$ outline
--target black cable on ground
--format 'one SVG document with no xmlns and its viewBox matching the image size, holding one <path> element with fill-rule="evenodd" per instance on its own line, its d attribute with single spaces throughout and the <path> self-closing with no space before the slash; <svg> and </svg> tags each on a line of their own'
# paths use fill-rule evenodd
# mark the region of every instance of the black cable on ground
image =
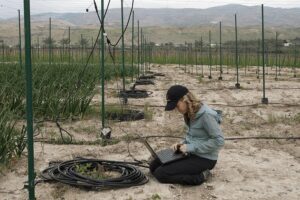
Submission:
<svg viewBox="0 0 300 200">
<path fill-rule="evenodd" d="M 81 158 L 75 158 L 77 159 L 61 162 L 57 162 L 50 164 L 50 166 L 41 172 L 42 182 L 49 182 L 55 181 L 74 186 L 90 189 L 100 190 L 111 189 L 123 188 L 135 186 L 142 185 L 148 182 L 148 178 L 137 168 L 134 165 L 145 167 L 136 162 L 127 162 L 104 160 Z M 95 171 L 99 172 L 99 178 L 93 178 L 82 173 L 87 173 Z M 117 177 L 109 177 L 105 178 L 105 172 L 116 172 L 121 175 Z M 83 169 L 84 172 L 78 172 Z"/>
<path fill-rule="evenodd" d="M 246 136 L 244 137 L 228 137 L 224 139 L 227 140 L 247 140 L 251 139 L 260 140 L 299 140 L 300 138 L 300 137 L 296 137 L 292 136 L 288 137 L 282 137 L 266 136 Z"/>
<path fill-rule="evenodd" d="M 151 80 L 146 79 L 142 79 L 140 80 L 136 80 L 135 85 L 155 85 L 155 83 Z"/>
<path fill-rule="evenodd" d="M 120 96 L 118 97 L 134 98 L 145 98 L 150 96 L 153 92 L 149 92 L 145 90 L 139 90 L 133 89 L 135 90 L 130 90 L 120 91 L 118 95 Z"/>
</svg>

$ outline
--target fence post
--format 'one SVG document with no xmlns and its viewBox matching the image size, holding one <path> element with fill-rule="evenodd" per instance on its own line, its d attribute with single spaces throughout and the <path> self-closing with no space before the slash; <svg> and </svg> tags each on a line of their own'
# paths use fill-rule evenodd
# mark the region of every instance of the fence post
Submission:
<svg viewBox="0 0 300 200">
<path fill-rule="evenodd" d="M 265 52 L 264 35 L 264 6 L 263 3 L 261 7 L 262 15 L 262 59 L 263 75 L 263 94 L 262 103 L 264 104 L 268 104 L 268 98 L 266 98 L 265 89 Z"/>
<path fill-rule="evenodd" d="M 35 198 L 35 182 L 34 161 L 34 157 L 33 134 L 33 121 L 32 98 L 32 74 L 31 51 L 31 36 L 30 13 L 30 0 L 24 0 L 24 19 L 25 41 L 25 62 L 26 84 L 26 110 L 27 132 L 27 137 L 28 159 L 28 184 L 29 198 L 30 200 L 34 200 Z"/>
</svg>

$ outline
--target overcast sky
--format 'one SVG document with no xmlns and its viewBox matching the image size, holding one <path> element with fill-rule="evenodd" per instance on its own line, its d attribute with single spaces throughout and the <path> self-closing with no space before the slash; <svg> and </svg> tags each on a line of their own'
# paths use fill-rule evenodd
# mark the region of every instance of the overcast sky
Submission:
<svg viewBox="0 0 300 200">
<path fill-rule="evenodd" d="M 138 8 L 205 8 L 229 4 L 241 4 L 250 6 L 255 5 L 259 5 L 263 3 L 267 6 L 275 7 L 290 8 L 296 7 L 300 8 L 300 0 L 236 0 L 135 0 L 135 7 Z M 46 12 L 85 12 L 86 8 L 90 7 L 90 10 L 94 10 L 92 4 L 93 0 L 30 0 L 31 4 L 31 14 L 43 13 Z M 4 18 L 17 17 L 17 9 L 23 10 L 23 0 L 0 0 L 0 18 Z M 121 0 L 111 0 L 111 8 L 115 8 L 120 7 Z M 124 0 L 124 7 L 130 7 L 131 3 L 131 0 Z M 100 0 L 97 0 L 100 8 Z M 107 0 L 105 0 L 106 4 Z"/>
</svg>

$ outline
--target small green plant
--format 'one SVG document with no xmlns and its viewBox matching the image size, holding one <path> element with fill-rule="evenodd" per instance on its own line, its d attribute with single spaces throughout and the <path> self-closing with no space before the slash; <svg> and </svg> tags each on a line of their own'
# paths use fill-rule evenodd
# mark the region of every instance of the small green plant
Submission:
<svg viewBox="0 0 300 200">
<path fill-rule="evenodd" d="M 201 75 L 198 77 L 198 82 L 201 83 L 203 82 L 203 79 Z"/>
<path fill-rule="evenodd" d="M 161 200 L 161 198 L 158 194 L 154 194 L 151 196 L 151 200 Z"/>
<path fill-rule="evenodd" d="M 111 173 L 111 170 L 107 169 L 105 166 L 101 165 L 98 163 L 87 163 L 85 164 L 77 164 L 75 167 L 75 171 L 80 174 L 84 176 L 90 177 L 91 178 L 101 180 L 116 177 L 116 174 Z"/>
<path fill-rule="evenodd" d="M 153 118 L 154 113 L 153 112 L 150 108 L 150 104 L 147 102 L 144 106 L 144 116 L 146 121 L 151 121 Z"/>
</svg>

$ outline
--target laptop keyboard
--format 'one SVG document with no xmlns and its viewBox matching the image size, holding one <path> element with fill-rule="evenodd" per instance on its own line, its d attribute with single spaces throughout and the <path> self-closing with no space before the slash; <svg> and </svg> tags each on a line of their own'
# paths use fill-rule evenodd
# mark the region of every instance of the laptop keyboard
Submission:
<svg viewBox="0 0 300 200">
<path fill-rule="evenodd" d="M 157 151 L 157 155 L 162 163 L 166 163 L 171 161 L 180 159 L 184 157 L 184 155 L 182 154 L 175 154 L 173 150 L 171 149 L 165 149 L 163 150 L 162 150 L 158 152 Z"/>
</svg>

